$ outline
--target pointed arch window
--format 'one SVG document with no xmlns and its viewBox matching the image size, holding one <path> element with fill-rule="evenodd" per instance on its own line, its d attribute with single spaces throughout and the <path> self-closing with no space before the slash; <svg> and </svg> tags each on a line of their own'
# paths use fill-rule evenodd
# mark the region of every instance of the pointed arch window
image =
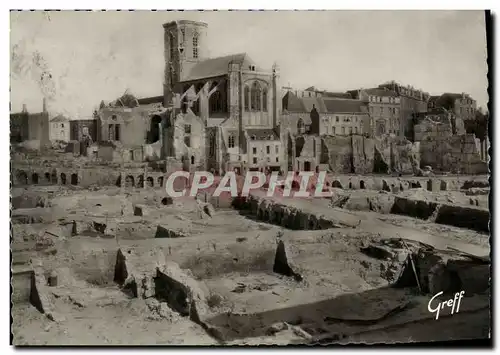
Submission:
<svg viewBox="0 0 500 355">
<path fill-rule="evenodd" d="M 193 36 L 192 42 L 193 46 L 193 58 L 198 58 L 199 53 L 198 52 L 198 35 L 196 32 Z"/>
<path fill-rule="evenodd" d="M 248 85 L 245 85 L 244 92 L 244 109 L 245 111 L 249 111 L 250 105 L 250 89 Z"/>
<path fill-rule="evenodd" d="M 175 42 L 174 37 L 172 33 L 169 33 L 169 40 L 170 56 L 170 60 L 171 62 L 174 58 L 175 50 L 174 51 L 175 46 Z"/>
<path fill-rule="evenodd" d="M 254 111 L 260 111 L 261 109 L 261 88 L 260 84 L 256 81 L 252 84 L 251 93 L 251 110 Z"/>
<path fill-rule="evenodd" d="M 266 87 L 264 87 L 262 91 L 262 111 L 267 112 L 267 106 L 268 96 L 268 92 Z"/>
</svg>

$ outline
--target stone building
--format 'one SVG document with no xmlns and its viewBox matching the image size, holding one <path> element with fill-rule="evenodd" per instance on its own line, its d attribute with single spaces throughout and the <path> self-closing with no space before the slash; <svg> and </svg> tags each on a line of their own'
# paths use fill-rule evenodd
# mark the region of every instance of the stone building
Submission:
<svg viewBox="0 0 500 355">
<path fill-rule="evenodd" d="M 282 123 L 281 127 L 288 129 L 293 134 L 332 135 L 370 134 L 371 130 L 367 104 L 359 100 L 324 97 L 297 97 L 295 93 L 290 91 L 283 97 L 283 113 L 281 121 Z"/>
<path fill-rule="evenodd" d="M 288 171 L 303 171 L 326 170 L 329 164 L 329 154 L 322 138 L 326 136 L 349 137 L 349 136 L 369 134 L 371 130 L 367 104 L 359 100 L 347 99 L 308 95 L 299 98 L 295 92 L 289 91 L 283 98 L 283 112 L 280 125 L 281 139 L 286 150 L 282 169 Z"/>
<path fill-rule="evenodd" d="M 97 142 L 98 132 L 98 121 L 96 117 L 91 118 L 79 118 L 69 121 L 70 130 L 69 130 L 70 140 L 75 141 L 80 141 L 86 136 L 90 136 L 93 142 Z"/>
<path fill-rule="evenodd" d="M 98 157 L 104 159 L 125 162 L 132 161 L 159 160 L 163 158 L 163 125 L 166 118 L 166 112 L 161 103 L 157 102 L 157 98 L 148 98 L 139 100 L 129 92 L 125 92 L 122 96 L 107 106 L 103 105 L 95 115 L 96 119 L 96 141 L 103 147 L 99 150 Z M 112 154 L 108 153 L 112 150 L 117 150 Z"/>
<path fill-rule="evenodd" d="M 450 111 L 454 113 L 454 115 L 464 121 L 473 120 L 476 118 L 477 105 L 476 100 L 472 99 L 468 94 L 463 93 L 459 94 L 455 93 L 445 93 L 439 96 L 431 96 L 428 105 L 429 109 L 439 108 L 443 108 Z"/>
<path fill-rule="evenodd" d="M 413 135 L 413 115 L 417 113 L 427 112 L 428 101 L 430 96 L 429 94 L 420 90 L 416 89 L 411 86 L 404 86 L 391 80 L 390 82 L 379 85 L 378 88 L 385 88 L 394 91 L 400 99 L 400 110 L 401 114 L 400 116 L 401 120 L 399 136 L 405 136 L 409 139 L 412 139 Z"/>
<path fill-rule="evenodd" d="M 40 148 L 47 148 L 51 146 L 49 129 L 49 114 L 47 110 L 46 100 L 44 97 L 43 102 L 43 108 L 41 113 L 29 113 L 25 104 L 23 106 L 23 110 L 19 113 L 14 113 L 10 115 L 11 139 L 11 143 L 19 143 L 29 141 L 36 142 L 36 146 Z"/>
<path fill-rule="evenodd" d="M 272 147 L 279 143 L 278 134 L 276 130 L 281 109 L 278 86 L 279 73 L 276 65 L 270 70 L 264 70 L 258 67 L 246 53 L 235 54 L 216 58 L 207 58 L 207 23 L 183 20 L 164 24 L 165 61 L 164 106 L 172 109 L 166 124 L 166 133 L 169 138 L 174 131 L 178 133 L 177 139 L 166 139 L 164 147 L 166 156 L 190 154 L 188 161 L 194 161 L 195 165 L 219 172 L 242 168 L 247 164 L 253 166 L 256 157 L 253 153 L 258 141 L 261 146 L 268 145 L 260 140 L 252 140 L 252 130 L 274 131 L 274 134 L 264 134 Z M 182 128 L 186 119 L 201 125 L 199 137 L 205 144 L 192 143 L 191 148 L 187 146 Z M 257 157 L 258 164 L 267 163 L 267 158 L 263 161 Z M 191 140 L 196 136 L 191 134 Z"/>
<path fill-rule="evenodd" d="M 70 139 L 70 120 L 66 117 L 62 115 L 59 115 L 50 120 L 49 135 L 51 141 L 59 141 L 68 142 Z"/>
<path fill-rule="evenodd" d="M 388 134 L 401 135 L 402 131 L 401 124 L 401 106 L 400 97 L 393 91 L 386 88 L 372 88 L 368 89 L 364 89 L 349 91 L 353 98 L 368 103 L 370 117 L 372 130 L 371 135 L 375 137 L 381 137 Z"/>
</svg>

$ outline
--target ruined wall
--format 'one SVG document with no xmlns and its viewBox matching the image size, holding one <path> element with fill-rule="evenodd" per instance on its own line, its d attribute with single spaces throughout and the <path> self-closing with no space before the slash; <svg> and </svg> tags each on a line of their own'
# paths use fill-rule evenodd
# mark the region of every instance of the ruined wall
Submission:
<svg viewBox="0 0 500 355">
<path fill-rule="evenodd" d="M 387 137 L 380 139 L 367 138 L 362 136 L 354 135 L 349 137 L 333 136 L 327 136 L 323 137 L 322 160 L 326 156 L 332 172 L 337 173 L 354 173 L 358 174 L 381 173 L 399 172 L 405 174 L 412 174 L 420 165 L 420 160 L 418 152 L 418 144 L 413 144 L 408 140 L 395 137 Z"/>
<path fill-rule="evenodd" d="M 484 174 L 488 172 L 488 168 L 487 163 L 481 160 L 480 150 L 478 151 L 475 141 L 475 136 L 472 134 L 467 134 L 463 135 L 447 137 L 447 139 L 429 140 L 420 142 L 421 164 L 423 166 L 430 165 L 434 170 L 443 171 L 447 171 L 465 174 Z"/>
</svg>

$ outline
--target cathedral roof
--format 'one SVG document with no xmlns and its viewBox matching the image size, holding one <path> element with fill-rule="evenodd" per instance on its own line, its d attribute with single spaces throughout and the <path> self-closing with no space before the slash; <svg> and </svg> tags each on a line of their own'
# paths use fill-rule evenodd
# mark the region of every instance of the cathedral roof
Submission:
<svg viewBox="0 0 500 355">
<path fill-rule="evenodd" d="M 229 69 L 229 64 L 233 63 L 235 64 L 239 64 L 245 67 L 245 65 L 254 65 L 253 62 L 246 53 L 239 53 L 226 56 L 207 59 L 198 63 L 192 68 L 184 81 L 192 81 L 207 78 L 221 76 L 227 74 Z"/>
</svg>

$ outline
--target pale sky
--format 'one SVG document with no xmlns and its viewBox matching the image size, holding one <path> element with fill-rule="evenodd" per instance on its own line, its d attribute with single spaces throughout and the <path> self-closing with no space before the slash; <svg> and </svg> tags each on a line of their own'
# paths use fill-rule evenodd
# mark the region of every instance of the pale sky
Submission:
<svg viewBox="0 0 500 355">
<path fill-rule="evenodd" d="M 164 64 L 163 23 L 180 19 L 198 20 L 208 23 L 208 47 L 211 58 L 233 53 L 245 52 L 262 68 L 271 68 L 275 61 L 280 67 L 282 85 L 302 89 L 313 85 L 317 88 L 338 91 L 374 86 L 392 80 L 435 94 L 445 92 L 468 93 L 484 108 L 487 103 L 487 59 L 484 11 L 282 11 L 184 12 L 146 11 L 124 12 L 11 12 L 11 56 L 14 52 L 16 60 L 11 60 L 11 111 L 20 111 L 24 102 L 30 112 L 41 111 L 43 94 L 39 84 L 42 71 L 32 64 L 33 53 L 40 53 L 39 67 L 47 68 L 52 77 L 52 93 L 49 108 L 52 114 L 64 113 L 73 118 L 89 116 L 101 100 L 109 101 L 118 98 L 127 88 L 137 97 L 162 95 Z"/>
</svg>

